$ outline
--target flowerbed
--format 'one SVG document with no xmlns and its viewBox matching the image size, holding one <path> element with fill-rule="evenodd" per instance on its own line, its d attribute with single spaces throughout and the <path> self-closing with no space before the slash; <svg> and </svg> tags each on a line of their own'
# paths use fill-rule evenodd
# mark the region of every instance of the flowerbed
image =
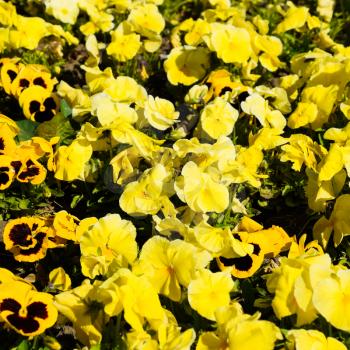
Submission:
<svg viewBox="0 0 350 350">
<path fill-rule="evenodd" d="M 138 349 L 148 350 L 325 349 L 340 350 L 350 347 L 350 272 L 349 268 L 350 202 L 349 178 L 350 168 L 350 44 L 349 39 L 350 7 L 346 1 L 321 0 L 317 1 L 205 0 L 172 1 L 168 0 L 14 0 L 10 2 L 0 0 L 0 233 L 0 339 L 2 349 Z"/>
</svg>

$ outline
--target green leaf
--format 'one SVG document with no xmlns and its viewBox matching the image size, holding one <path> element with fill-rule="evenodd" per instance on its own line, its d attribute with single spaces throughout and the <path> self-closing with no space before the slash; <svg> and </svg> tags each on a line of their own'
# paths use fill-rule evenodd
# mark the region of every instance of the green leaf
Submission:
<svg viewBox="0 0 350 350">
<path fill-rule="evenodd" d="M 70 106 L 68 104 L 63 98 L 61 101 L 60 108 L 60 110 L 62 114 L 65 118 L 71 115 L 72 114 L 72 110 Z"/>
<path fill-rule="evenodd" d="M 39 124 L 36 122 L 29 120 L 21 120 L 16 122 L 20 130 L 18 137 L 19 141 L 25 141 L 30 139 L 34 136 Z"/>
<path fill-rule="evenodd" d="M 53 137 L 58 136 L 60 137 L 60 143 L 65 143 L 66 140 L 73 138 L 74 134 L 74 130 L 71 125 L 68 119 L 62 113 L 58 113 L 49 121 L 41 123 L 37 128 L 37 132 L 38 136 L 42 137 L 48 140 Z"/>
<path fill-rule="evenodd" d="M 16 350 L 28 350 L 30 349 L 30 345 L 28 341 L 29 340 L 24 340 L 17 346 Z"/>
</svg>

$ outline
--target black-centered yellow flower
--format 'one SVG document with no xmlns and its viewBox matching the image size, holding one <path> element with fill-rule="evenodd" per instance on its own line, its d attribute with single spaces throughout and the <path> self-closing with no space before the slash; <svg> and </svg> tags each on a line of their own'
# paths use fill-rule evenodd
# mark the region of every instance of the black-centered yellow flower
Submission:
<svg viewBox="0 0 350 350">
<path fill-rule="evenodd" d="M 45 179 L 47 171 L 46 171 L 45 167 L 36 160 L 34 159 L 28 159 L 25 161 L 21 161 L 21 165 L 17 172 L 17 176 L 16 177 L 18 181 L 25 183 L 39 184 L 43 182 Z"/>
<path fill-rule="evenodd" d="M 10 326 L 14 330 L 24 336 L 34 336 L 42 333 L 48 328 L 54 325 L 57 319 L 58 311 L 53 305 L 52 295 L 46 293 L 38 292 L 29 284 L 21 281 L 16 281 L 14 280 L 0 285 L 0 318 Z"/>
<path fill-rule="evenodd" d="M 221 257 L 217 258 L 218 265 L 221 270 L 225 270 L 230 267 L 231 274 L 237 278 L 246 278 L 252 276 L 260 267 L 264 259 L 264 252 L 258 244 L 252 243 L 253 247 L 253 251 L 250 255 L 248 252 L 245 256 L 234 258 L 227 258 Z"/>
<path fill-rule="evenodd" d="M 29 119 L 39 122 L 49 121 L 56 115 L 59 105 L 59 101 L 56 95 L 47 90 L 44 87 L 37 85 L 26 88 L 21 94 L 19 98 L 19 103 L 23 110 L 24 115 Z"/>
<path fill-rule="evenodd" d="M 14 254 L 14 258 L 18 261 L 29 262 L 33 262 L 41 259 L 45 257 L 48 246 L 48 236 L 51 236 L 51 229 L 46 226 L 45 220 L 37 217 L 23 217 L 9 221 L 5 227 L 3 236 L 3 240 L 5 245 L 5 249 L 10 251 Z"/>
<path fill-rule="evenodd" d="M 52 79 L 50 73 L 45 66 L 34 64 L 30 64 L 25 67 L 19 71 L 16 77 L 13 81 L 11 85 L 11 92 L 14 96 L 18 98 L 23 91 L 28 88 L 32 86 L 40 86 L 47 90 L 48 92 L 52 92 L 53 88 L 57 81 L 56 79 Z"/>
<path fill-rule="evenodd" d="M 23 65 L 20 65 L 16 64 L 15 60 L 4 60 L 1 65 L 0 74 L 1 84 L 7 94 L 11 94 L 11 87 L 13 82 L 17 76 L 19 71 Z"/>
<path fill-rule="evenodd" d="M 16 148 L 16 144 L 14 140 L 14 136 L 15 136 L 11 131 L 10 127 L 6 124 L 0 122 L 0 155 L 10 155 L 14 153 Z"/>
<path fill-rule="evenodd" d="M 11 184 L 14 176 L 15 176 L 15 172 L 14 169 L 11 164 L 12 158 L 4 155 L 0 155 L 0 190 L 4 190 L 8 188 Z M 0 147 L 1 145 L 1 137 L 0 139 Z"/>
</svg>

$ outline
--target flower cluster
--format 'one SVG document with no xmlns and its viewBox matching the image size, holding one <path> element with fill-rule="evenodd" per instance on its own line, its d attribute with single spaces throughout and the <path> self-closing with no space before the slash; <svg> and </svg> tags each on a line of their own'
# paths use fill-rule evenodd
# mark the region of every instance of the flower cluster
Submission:
<svg viewBox="0 0 350 350">
<path fill-rule="evenodd" d="M 350 221 L 347 213 L 350 206 L 350 49 L 345 30 L 350 19 L 350 10 L 333 0 L 303 1 L 303 6 L 290 1 L 234 0 L 179 1 L 159 0 L 34 0 L 27 3 L 0 0 L 0 112 L 0 245 L 0 341 L 9 348 L 54 349 L 214 350 L 261 349 L 307 350 L 312 349 L 344 350 L 350 346 L 350 255 L 349 251 Z"/>
<path fill-rule="evenodd" d="M 4 58 L 0 60 L 0 85 L 6 93 L 12 95 L 18 100 L 23 112 L 24 116 L 32 121 L 43 122 L 51 120 L 55 115 L 59 107 L 59 100 L 57 96 L 53 91 L 55 85 L 58 81 L 52 77 L 50 72 L 44 65 L 32 64 L 26 65 L 22 64 L 18 58 Z"/>
</svg>

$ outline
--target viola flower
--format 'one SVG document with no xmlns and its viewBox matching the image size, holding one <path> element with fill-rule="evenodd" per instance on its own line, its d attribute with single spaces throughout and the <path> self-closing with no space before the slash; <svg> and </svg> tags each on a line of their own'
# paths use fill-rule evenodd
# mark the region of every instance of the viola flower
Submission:
<svg viewBox="0 0 350 350">
<path fill-rule="evenodd" d="M 43 333 L 46 329 L 51 327 L 55 324 L 58 315 L 57 310 L 53 304 L 53 297 L 49 294 L 41 292 L 37 292 L 30 284 L 19 281 L 11 281 L 11 282 L 0 284 L 0 317 L 10 327 L 23 336 L 31 337 Z"/>
<path fill-rule="evenodd" d="M 320 304 L 314 302 L 314 296 L 319 289 L 319 285 L 324 280 L 328 280 L 334 272 L 334 267 L 332 266 L 329 254 L 323 254 L 314 249 L 308 249 L 306 254 L 293 258 L 281 258 L 280 264 L 267 278 L 267 289 L 271 292 L 275 293 L 272 303 L 273 309 L 278 319 L 295 314 L 297 317 L 297 321 L 296 325 L 299 326 L 313 322 L 317 317 L 317 312 L 316 305 Z M 322 299 L 324 304 L 326 299 Z M 320 301 L 320 298 L 316 300 Z"/>
<path fill-rule="evenodd" d="M 17 170 L 16 168 L 16 179 L 21 182 L 25 183 L 29 183 L 36 185 L 41 183 L 45 180 L 47 171 L 46 171 L 45 167 L 36 160 L 34 159 L 29 159 L 25 160 L 20 160 L 21 164 L 20 168 Z"/>
<path fill-rule="evenodd" d="M 171 126 L 178 120 L 179 112 L 175 111 L 174 105 L 168 100 L 157 97 L 154 98 L 153 96 L 149 95 L 148 100 L 145 105 L 144 109 L 144 113 L 145 117 L 150 124 L 152 126 L 157 129 L 162 131 L 167 129 Z"/>
<path fill-rule="evenodd" d="M 43 86 L 35 85 L 24 90 L 21 94 L 19 98 L 19 103 L 23 110 L 24 115 L 29 119 L 34 121 L 41 122 L 48 121 L 52 119 L 56 114 L 58 110 L 59 106 L 59 101 L 56 95 L 47 90 Z"/>
<path fill-rule="evenodd" d="M 350 321 L 347 316 L 350 308 L 350 269 L 343 270 L 341 269 L 334 274 L 320 280 L 313 292 L 312 301 L 317 311 L 331 324 L 335 327 L 344 331 L 350 332 Z"/>
<path fill-rule="evenodd" d="M 121 209 L 130 215 L 134 216 L 155 215 L 163 206 L 165 201 L 168 197 L 163 193 L 164 189 L 163 188 L 169 175 L 165 167 L 161 164 L 157 164 L 156 166 L 145 171 L 141 178 L 137 181 L 127 184 L 119 200 L 119 202 Z"/>
<path fill-rule="evenodd" d="M 188 204 L 191 209 L 197 212 L 215 212 L 219 213 L 225 210 L 229 204 L 229 194 L 226 186 L 214 180 L 211 175 L 204 172 L 193 162 L 191 161 L 186 163 L 182 170 L 181 177 L 176 178 L 175 189 L 177 194 L 182 201 Z"/>
<path fill-rule="evenodd" d="M 76 231 L 79 223 L 79 219 L 76 217 L 70 214 L 66 211 L 62 210 L 58 212 L 55 215 L 53 223 L 53 227 L 55 231 L 55 235 L 56 235 L 61 238 L 74 241 L 74 242 L 77 241 L 76 236 Z"/>
<path fill-rule="evenodd" d="M 109 319 L 108 315 L 104 312 L 105 304 L 107 304 L 102 288 L 100 288 L 102 283 L 101 281 L 95 281 L 92 285 L 89 280 L 85 280 L 81 285 L 73 289 L 55 295 L 54 305 L 60 313 L 73 323 L 73 326 L 78 340 L 86 345 L 92 345 L 100 343 L 102 338 L 102 328 Z"/>
<path fill-rule="evenodd" d="M 223 60 L 223 62 L 228 63 L 238 63 L 243 64 L 247 62 L 250 57 L 252 53 L 251 40 L 249 33 L 245 28 L 239 28 L 230 24 L 213 23 L 211 26 L 211 33 L 207 39 L 205 40 L 209 48 L 217 53 L 218 58 Z"/>
<path fill-rule="evenodd" d="M 227 136 L 233 131 L 234 125 L 238 118 L 238 111 L 227 102 L 218 96 L 214 101 L 205 106 L 202 112 L 200 117 L 202 129 L 213 139 L 217 140 L 221 136 Z"/>
<path fill-rule="evenodd" d="M 216 259 L 220 270 L 225 271 L 229 271 L 234 277 L 239 278 L 246 278 L 252 276 L 261 266 L 263 262 L 264 258 L 264 252 L 261 248 L 259 244 L 255 243 L 252 243 L 253 248 L 253 252 L 246 252 L 246 254 L 242 256 L 228 258 L 221 256 Z"/>
<path fill-rule="evenodd" d="M 84 179 L 84 172 L 85 166 L 91 157 L 92 153 L 92 147 L 90 143 L 85 141 L 76 139 L 68 146 L 60 146 L 57 151 L 54 157 L 54 164 L 55 178 L 66 181 L 72 181 L 79 178 Z"/>
<path fill-rule="evenodd" d="M 336 248 L 342 241 L 344 237 L 350 234 L 349 230 L 350 224 L 348 213 L 350 194 L 345 194 L 337 197 L 332 213 L 328 220 L 324 215 L 314 224 L 313 233 L 314 238 L 318 240 L 322 245 L 324 247 L 326 247 L 329 241 L 330 237 L 333 231 L 333 241 Z"/>
<path fill-rule="evenodd" d="M 130 23 L 134 30 L 144 36 L 149 37 L 152 33 L 156 34 L 160 34 L 163 29 L 164 29 L 165 25 L 165 21 L 158 9 L 156 5 L 152 4 L 141 4 L 134 7 L 131 11 L 127 19 L 128 22 Z"/>
<path fill-rule="evenodd" d="M 318 349 L 316 348 L 327 350 L 346 350 L 346 346 L 342 343 L 336 339 L 332 337 L 326 337 L 322 332 L 315 330 L 296 329 L 288 331 L 287 336 L 288 341 L 292 344 L 288 344 L 288 349 L 293 350 L 308 350 L 313 348 Z"/>
<path fill-rule="evenodd" d="M 0 118 L 0 156 L 2 155 L 11 156 L 15 151 L 17 146 L 16 143 L 14 139 L 15 135 L 11 131 L 11 127 L 7 125 L 9 124 L 2 123 Z"/>
<path fill-rule="evenodd" d="M 228 306 L 230 302 L 230 293 L 234 288 L 234 284 L 229 273 L 225 272 L 218 272 L 214 273 L 207 269 L 202 269 L 196 273 L 196 275 L 189 284 L 188 289 L 188 298 L 190 306 L 202 316 L 213 321 L 215 320 L 215 311 L 220 307 Z"/>
<path fill-rule="evenodd" d="M 32 64 L 26 66 L 18 72 L 18 74 L 14 80 L 11 85 L 11 92 L 17 99 L 24 90 L 32 86 L 40 86 L 47 90 L 48 92 L 52 92 L 55 84 L 58 83 L 56 79 L 51 77 L 51 73 L 49 71 L 45 66 Z"/>
<path fill-rule="evenodd" d="M 16 64 L 18 60 L 19 59 L 15 59 L 13 60 L 9 60 L 1 62 L 3 63 L 0 69 L 0 73 L 1 85 L 4 89 L 7 94 L 11 94 L 12 84 L 19 72 L 23 67 L 25 65 L 21 64 Z"/>
<path fill-rule="evenodd" d="M 65 291 L 71 289 L 71 280 L 69 276 L 62 267 L 58 267 L 58 268 L 52 270 L 49 274 L 49 284 L 50 288 L 53 288 L 60 291 Z"/>
<path fill-rule="evenodd" d="M 191 244 L 180 240 L 169 241 L 163 237 L 156 236 L 151 238 L 144 244 L 140 253 L 140 257 L 133 270 L 136 273 L 140 273 L 146 276 L 155 288 L 157 292 L 167 296 L 172 300 L 179 301 L 181 297 L 181 285 L 187 287 L 196 271 L 205 267 L 211 259 L 210 254 L 204 251 L 201 251 Z"/>
<path fill-rule="evenodd" d="M 70 24 L 75 24 L 79 13 L 79 0 L 44 0 L 45 8 L 47 13 L 62 22 Z"/>
<path fill-rule="evenodd" d="M 176 85 L 180 84 L 187 85 L 191 85 L 199 80 L 203 78 L 210 63 L 208 50 L 200 47 L 198 48 L 190 46 L 180 46 L 172 49 L 167 59 L 164 63 L 164 68 L 168 79 L 171 84 Z"/>
<path fill-rule="evenodd" d="M 209 350 L 236 349 L 249 350 L 251 349 L 274 350 L 274 344 L 278 339 L 282 339 L 282 335 L 279 329 L 272 322 L 260 320 L 260 312 L 253 315 L 244 314 L 241 305 L 234 301 L 232 304 L 224 307 L 218 308 L 215 313 L 215 317 L 218 329 L 214 332 L 203 332 L 200 336 L 195 350 Z"/>
<path fill-rule="evenodd" d="M 161 325 L 165 323 L 166 317 L 165 309 L 162 308 L 157 292 L 149 280 L 144 276 L 137 276 L 127 269 L 122 268 L 112 277 L 119 288 L 120 299 L 124 310 L 124 317 L 131 327 L 137 331 L 143 331 L 143 327 L 147 320 L 155 331 Z"/>
<path fill-rule="evenodd" d="M 11 220 L 6 224 L 3 235 L 3 240 L 5 245 L 5 249 L 10 251 L 14 254 L 14 258 L 18 261 L 29 262 L 33 262 L 41 259 L 45 257 L 48 246 L 48 237 L 51 233 L 50 228 L 46 226 L 45 220 L 35 217 L 24 217 L 12 220 Z"/>
<path fill-rule="evenodd" d="M 100 219 L 81 235 L 80 240 L 82 273 L 89 278 L 93 278 L 98 275 L 105 275 L 113 273 L 114 270 L 121 267 L 126 267 L 134 262 L 137 255 L 136 230 L 134 226 L 130 221 L 124 220 L 117 214 L 109 214 Z"/>
<path fill-rule="evenodd" d="M 305 164 L 307 168 L 309 168 L 315 171 L 318 163 L 318 159 L 316 158 L 321 158 L 327 154 L 327 150 L 316 142 L 306 135 L 300 134 L 294 134 L 289 137 L 288 144 L 282 146 L 281 148 L 283 152 L 280 156 L 280 160 L 283 162 L 290 161 L 293 163 L 292 168 L 296 171 L 300 171 L 303 164 Z"/>
<path fill-rule="evenodd" d="M 140 48 L 142 44 L 140 39 L 140 35 L 132 32 L 128 27 L 127 22 L 122 22 L 115 30 L 111 32 L 111 43 L 107 47 L 107 54 L 113 56 L 117 61 L 124 62 L 131 59 L 135 57 Z"/>
<path fill-rule="evenodd" d="M 1 155 L 0 156 L 0 190 L 4 190 L 8 188 L 11 184 L 15 175 L 15 170 L 12 166 L 11 164 L 12 162 L 12 158 L 7 156 Z M 0 141 L 1 143 L 1 138 Z"/>
</svg>

